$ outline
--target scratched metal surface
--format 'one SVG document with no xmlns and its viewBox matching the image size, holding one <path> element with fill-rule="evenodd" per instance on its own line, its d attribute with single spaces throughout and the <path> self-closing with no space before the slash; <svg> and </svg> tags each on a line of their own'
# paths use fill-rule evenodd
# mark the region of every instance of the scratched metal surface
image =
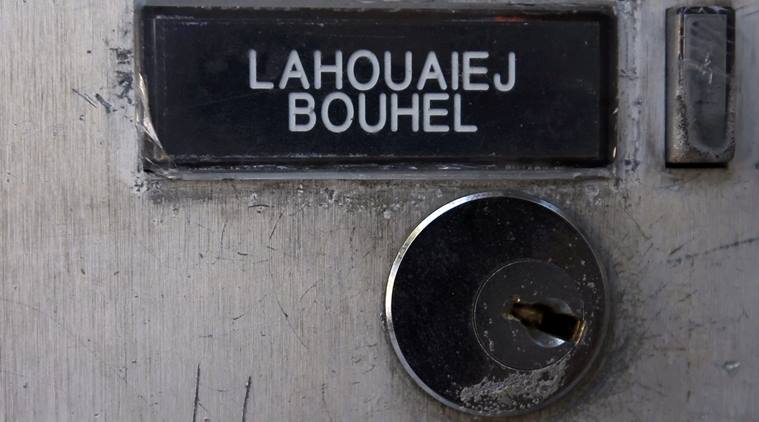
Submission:
<svg viewBox="0 0 759 422">
<path fill-rule="evenodd" d="M 736 158 L 728 170 L 664 170 L 664 9 L 674 1 L 621 1 L 616 4 L 620 20 L 620 157 L 611 177 L 586 180 L 418 181 L 167 182 L 146 180 L 139 172 L 133 102 L 132 0 L 5 0 L 0 3 L 0 414 L 4 421 L 353 421 L 467 421 L 428 398 L 408 379 L 387 342 L 380 318 L 386 279 L 395 254 L 412 227 L 441 204 L 474 191 L 519 188 L 560 204 L 588 232 L 607 262 L 615 288 L 615 332 L 605 364 L 595 383 L 569 406 L 558 406 L 527 420 L 706 420 L 743 421 L 759 419 L 759 339 L 759 280 L 756 269 L 759 252 L 759 146 L 759 89 L 754 72 L 759 65 L 759 1 L 737 0 L 737 63 L 739 90 Z M 383 6 L 379 3 L 323 2 L 332 5 Z M 446 7 L 444 2 L 420 2 L 422 7 Z"/>
</svg>

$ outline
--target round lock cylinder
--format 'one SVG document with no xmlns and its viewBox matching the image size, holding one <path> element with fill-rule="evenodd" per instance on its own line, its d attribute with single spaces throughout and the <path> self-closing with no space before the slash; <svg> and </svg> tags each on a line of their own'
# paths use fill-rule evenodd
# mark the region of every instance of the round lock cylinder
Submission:
<svg viewBox="0 0 759 422">
<path fill-rule="evenodd" d="M 419 386 L 439 401 L 460 411 L 480 416 L 514 416 L 536 411 L 559 399 L 584 380 L 597 358 L 607 330 L 609 317 L 608 289 L 603 266 L 584 235 L 553 205 L 527 195 L 507 192 L 472 194 L 444 206 L 422 222 L 407 239 L 393 265 L 387 288 L 385 309 L 390 340 L 405 369 Z"/>
</svg>

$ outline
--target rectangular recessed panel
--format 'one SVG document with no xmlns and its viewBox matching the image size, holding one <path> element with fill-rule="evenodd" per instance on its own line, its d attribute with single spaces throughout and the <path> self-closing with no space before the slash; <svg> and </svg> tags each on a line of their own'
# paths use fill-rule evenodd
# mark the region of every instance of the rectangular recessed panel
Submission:
<svg viewBox="0 0 759 422">
<path fill-rule="evenodd" d="M 668 34 L 667 65 L 667 164 L 672 167 L 726 166 L 732 160 L 735 154 L 734 122 L 735 118 L 735 87 L 733 71 L 735 30 L 735 13 L 732 9 L 723 7 L 685 7 L 669 9 L 667 13 Z"/>
<path fill-rule="evenodd" d="M 599 166 L 611 161 L 610 108 L 613 101 L 613 37 L 610 19 L 605 13 L 531 14 L 479 11 L 433 12 L 429 11 L 235 10 L 147 7 L 141 11 L 143 56 L 141 73 L 146 82 L 150 121 L 161 149 L 160 156 L 145 157 L 152 162 L 161 157 L 181 168 L 239 168 L 265 166 L 276 168 L 336 168 L 342 166 L 396 166 L 408 168 L 532 164 Z"/>
</svg>

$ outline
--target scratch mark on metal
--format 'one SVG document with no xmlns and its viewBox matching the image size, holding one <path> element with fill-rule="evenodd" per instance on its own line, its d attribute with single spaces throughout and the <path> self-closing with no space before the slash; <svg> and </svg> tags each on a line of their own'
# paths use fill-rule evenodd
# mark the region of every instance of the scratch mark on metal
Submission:
<svg viewBox="0 0 759 422">
<path fill-rule="evenodd" d="M 668 256 L 671 256 L 675 254 L 680 251 L 686 246 L 687 242 L 683 244 L 682 244 L 677 247 L 673 249 L 669 252 Z"/>
<path fill-rule="evenodd" d="M 279 300 L 280 299 L 276 298 L 276 301 L 281 312 L 285 318 L 285 319 L 289 319 L 289 314 L 284 310 L 283 306 Z"/>
<path fill-rule="evenodd" d="M 111 113 L 114 109 L 113 105 L 104 99 L 100 94 L 95 94 L 95 98 L 104 108 L 106 112 L 107 113 Z"/>
<path fill-rule="evenodd" d="M 284 212 L 281 212 L 276 222 L 275 223 L 269 236 L 269 240 L 271 240 L 272 239 L 277 228 L 280 222 L 284 215 Z"/>
<path fill-rule="evenodd" d="M 284 317 L 287 324 L 289 328 L 293 334 L 304 348 L 308 350 L 309 349 L 302 338 L 296 331 L 294 326 L 290 323 L 289 314 L 285 310 L 278 297 L 276 297 L 276 301 L 279 308 Z"/>
<path fill-rule="evenodd" d="M 218 257 L 221 257 L 223 254 L 223 244 L 227 226 L 227 222 L 224 222 L 221 233 L 219 244 L 219 252 Z"/>
<path fill-rule="evenodd" d="M 633 216 L 627 208 L 622 208 L 625 213 L 635 225 L 642 236 L 647 240 L 651 240 L 652 237 L 645 232 L 638 221 Z"/>
<path fill-rule="evenodd" d="M 92 106 L 93 108 L 97 108 L 97 104 L 87 95 L 82 93 L 76 89 L 72 88 L 72 92 L 82 98 Z"/>
<path fill-rule="evenodd" d="M 299 301 L 300 302 L 302 302 L 303 298 L 312 290 L 316 287 L 317 283 L 315 281 L 308 289 L 304 291 L 304 293 L 300 296 Z"/>
<path fill-rule="evenodd" d="M 687 254 L 681 257 L 669 259 L 667 262 L 671 264 L 678 265 L 685 261 L 692 260 L 696 258 L 710 255 L 719 252 L 753 244 L 759 242 L 759 237 L 754 237 L 737 241 L 728 244 L 724 244 L 704 251 L 691 254 Z"/>
<path fill-rule="evenodd" d="M 194 401 L 193 416 L 192 420 L 193 422 L 197 422 L 197 413 L 199 405 L 199 393 L 200 375 L 201 371 L 200 367 L 200 363 L 198 363 L 197 368 L 196 377 L 195 394 Z"/>
<path fill-rule="evenodd" d="M 242 422 L 246 422 L 247 421 L 247 417 L 248 407 L 250 396 L 252 384 L 252 378 L 253 377 L 249 376 L 245 387 L 246 389 L 243 406 L 242 413 L 243 411 L 242 418 Z"/>
<path fill-rule="evenodd" d="M 689 293 L 679 300 L 678 303 L 682 303 L 689 300 L 691 298 L 698 292 L 698 290 L 694 290 L 694 291 Z"/>
<path fill-rule="evenodd" d="M 321 400 L 330 422 L 333 422 L 333 418 L 326 400 L 326 384 L 322 384 L 321 387 Z"/>
</svg>

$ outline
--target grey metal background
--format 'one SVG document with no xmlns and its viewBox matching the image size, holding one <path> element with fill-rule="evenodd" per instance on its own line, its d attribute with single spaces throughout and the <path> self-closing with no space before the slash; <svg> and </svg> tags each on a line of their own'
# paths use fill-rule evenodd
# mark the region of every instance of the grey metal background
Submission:
<svg viewBox="0 0 759 422">
<path fill-rule="evenodd" d="M 736 158 L 728 170 L 664 170 L 664 23 L 666 6 L 697 3 L 648 0 L 582 2 L 615 5 L 620 21 L 620 139 L 618 163 L 607 176 L 574 178 L 570 173 L 516 174 L 492 181 L 193 181 L 175 182 L 148 180 L 138 170 L 138 137 L 134 122 L 132 0 L 1 0 L 0 7 L 0 413 L 4 421 L 365 421 L 468 420 L 425 396 L 404 373 L 387 340 L 381 320 L 385 283 L 394 257 L 409 231 L 424 217 L 449 200 L 480 190 L 521 189 L 562 206 L 588 233 L 610 268 L 616 314 L 614 339 L 597 383 L 572 406 L 559 406 L 527 420 L 755 420 L 759 418 L 759 339 L 759 271 L 759 146 L 759 83 L 759 1 L 737 0 L 738 125 Z M 449 7 L 447 2 L 322 2 L 317 4 L 368 7 Z"/>
</svg>

